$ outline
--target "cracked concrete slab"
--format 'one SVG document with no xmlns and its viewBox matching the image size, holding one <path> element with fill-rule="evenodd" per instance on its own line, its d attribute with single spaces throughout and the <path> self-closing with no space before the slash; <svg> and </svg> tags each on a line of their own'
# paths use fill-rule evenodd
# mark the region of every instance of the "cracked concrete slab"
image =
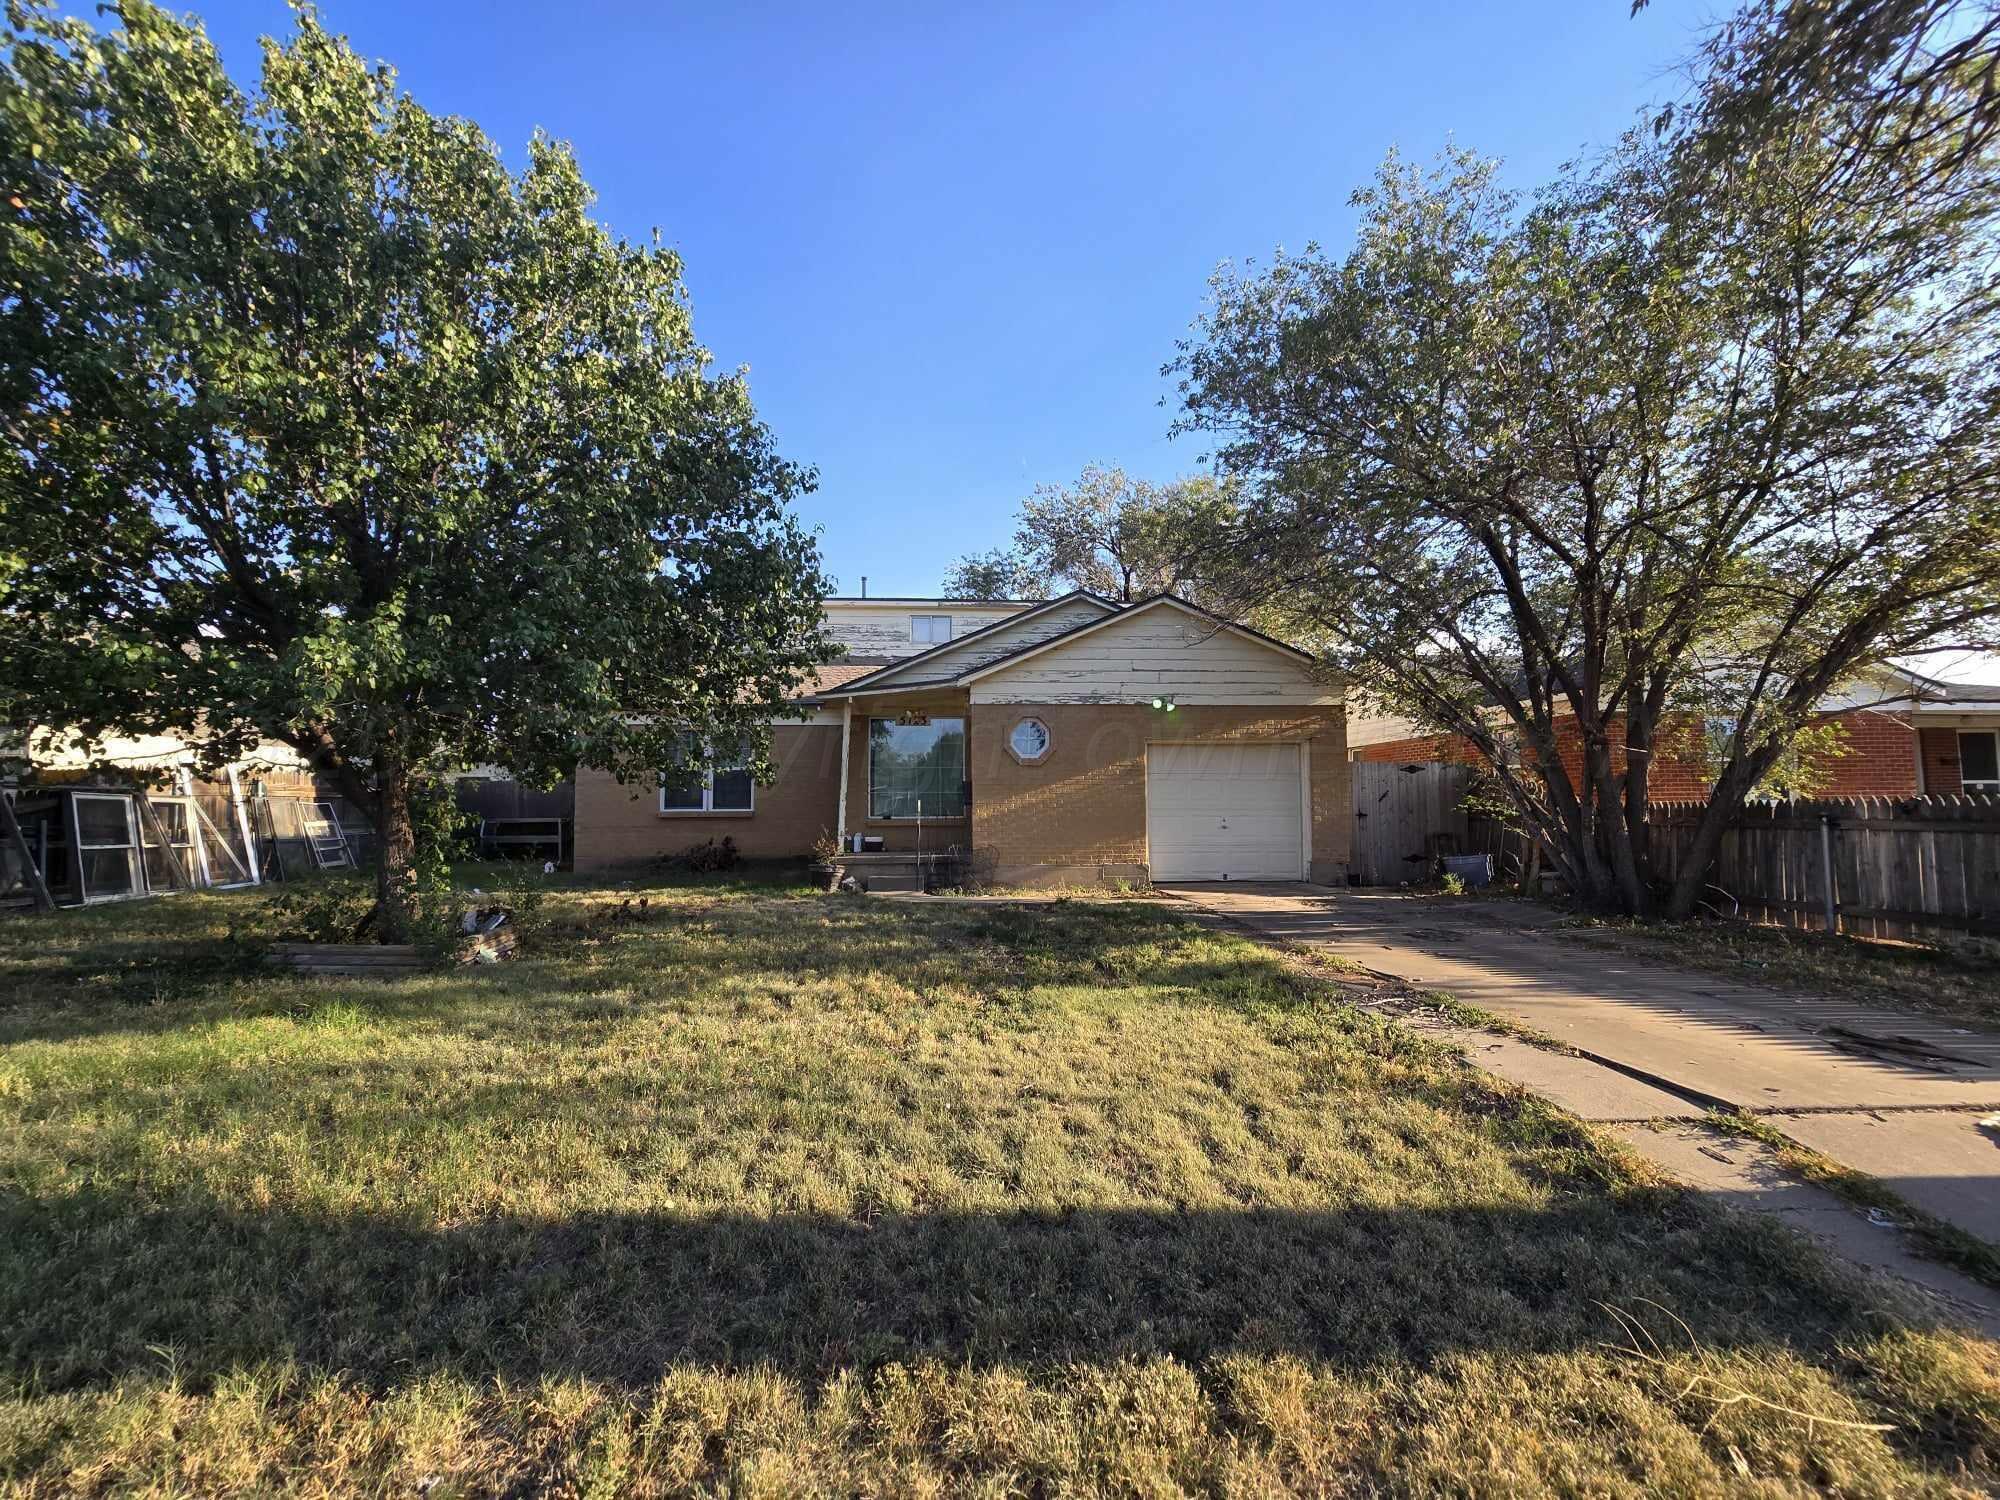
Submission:
<svg viewBox="0 0 2000 1500">
<path fill-rule="evenodd" d="M 1876 1220 L 1832 1193 L 1792 1177 L 1777 1164 L 1772 1148 L 1757 1140 L 1720 1137 L 1706 1127 L 1670 1123 L 1659 1126 L 1625 1125 L 1613 1127 L 1615 1134 L 1677 1178 L 1737 1209 L 1769 1214 L 1826 1244 L 1845 1259 L 1913 1287 L 1989 1337 L 2000 1337 L 2000 1295 L 1957 1272 L 1912 1254 L 1899 1228 Z"/>
<path fill-rule="evenodd" d="M 1909 1203 L 1995 1243 L 2000 1243 L 2000 1123 L 1987 1125 L 1992 1113 L 1973 1111 L 1931 1111 L 1886 1113 L 1872 1111 L 1856 1113 L 1774 1114 L 1770 1123 L 1790 1137 L 1885 1183 Z"/>
<path fill-rule="evenodd" d="M 1558 1102 L 1581 1117 L 1598 1123 L 1635 1122 L 1659 1119 L 1700 1120 L 1707 1111 L 1682 1096 L 1615 1071 L 1584 1057 L 1554 1051 L 1519 1038 L 1456 1028 L 1440 1028 L 1479 1067 Z"/>
<path fill-rule="evenodd" d="M 1408 981 L 1448 991 L 1461 1001 L 1525 1025 L 1553 1039 L 1752 1110 L 1949 1108 L 2000 1110 L 2000 1033 L 1976 1032 L 1939 1020 L 1810 997 L 1795 997 L 1565 940 L 1536 909 L 1497 903 L 1450 903 L 1383 893 L 1234 884 L 1172 888 L 1174 893 L 1279 940 L 1317 947 Z"/>
<path fill-rule="evenodd" d="M 1841 1001 L 1799 998 L 1560 941 L 1538 909 L 1463 905 L 1304 886 L 1227 885 L 1172 888 L 1206 914 L 1271 940 L 1327 951 L 1411 987 L 1436 989 L 1575 1050 L 1559 1051 L 1516 1037 L 1457 1026 L 1435 1011 L 1414 1015 L 1406 999 L 1355 994 L 1460 1047 L 1477 1064 L 1617 1133 L 1675 1176 L 1744 1208 L 1777 1214 L 1830 1242 L 1843 1255 L 1917 1285 L 2000 1329 L 2000 1295 L 1908 1251 L 1896 1226 L 1876 1222 L 1831 1193 L 1787 1176 L 1760 1142 L 1719 1142 L 1703 1121 L 1712 1105 L 1767 1116 L 1785 1135 L 1886 1183 L 1912 1204 L 1975 1235 L 2000 1243 L 2000 1035 Z"/>
</svg>

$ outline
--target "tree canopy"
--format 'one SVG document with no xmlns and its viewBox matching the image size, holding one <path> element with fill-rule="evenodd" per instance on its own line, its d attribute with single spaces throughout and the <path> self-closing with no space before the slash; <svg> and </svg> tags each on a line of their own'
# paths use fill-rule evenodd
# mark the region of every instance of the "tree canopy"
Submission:
<svg viewBox="0 0 2000 1500">
<path fill-rule="evenodd" d="M 1352 252 L 1280 254 L 1268 268 L 1219 273 L 1210 307 L 1178 361 L 1186 426 L 1219 436 L 1223 467 L 1250 484 L 1229 545 L 1211 552 L 1217 589 L 1282 611 L 1334 640 L 1333 661 L 1390 708 L 1477 744 L 1517 810 L 1586 902 L 1635 912 L 1690 911 L 1727 818 L 1784 755 L 1829 689 L 1898 651 L 1987 629 L 2000 595 L 2000 185 L 1991 140 L 1921 125 L 1924 111 L 1959 118 L 1992 61 L 1972 59 L 1903 100 L 1898 150 L 1862 149 L 1880 114 L 1874 93 L 1789 87 L 1745 104 L 1745 78 L 1716 56 L 1694 106 L 1572 169 L 1525 204 L 1502 187 L 1495 164 L 1459 150 L 1420 170 L 1394 158 L 1354 200 L 1362 218 Z M 1672 882 L 1653 869 L 1646 833 L 1649 767 L 1687 717 L 1727 724 L 1695 853 Z M 1733 48 L 1749 46 L 1785 23 L 1770 7 L 1740 17 Z"/>
<path fill-rule="evenodd" d="M 1049 580 L 1010 548 L 998 547 L 983 553 L 964 555 L 947 570 L 942 587 L 943 597 L 962 599 L 1003 600 L 1037 597 L 1047 589 Z"/>
<path fill-rule="evenodd" d="M 123 0 L 106 32 L 33 4 L 11 8 L 0 50 L 0 151 L 9 191 L 0 259 L 6 445 L 0 456 L 0 722 L 183 734 L 215 761 L 266 735 L 293 745 L 380 820 L 386 932 L 404 926 L 424 786 L 453 767 L 487 761 L 544 784 L 586 763 L 630 776 L 682 765 L 700 744 L 760 740 L 820 647 L 818 553 L 787 508 L 813 477 L 778 454 L 740 375 L 715 376 L 695 336 L 675 254 L 617 239 L 591 217 L 592 195 L 567 147 L 538 137 L 517 173 L 472 123 L 429 113 L 302 10 L 289 40 L 266 42 L 258 90 L 233 85 L 201 30 L 138 0 Z"/>
<path fill-rule="evenodd" d="M 1039 485 L 1021 505 L 1012 546 L 961 559 L 947 575 L 946 593 L 966 597 L 1025 597 L 1060 584 L 1124 601 L 1174 589 L 1197 576 L 1199 555 L 1214 527 L 1232 513 L 1227 493 L 1211 476 L 1197 475 L 1160 484 L 1131 477 L 1122 468 L 1091 465 L 1071 485 Z"/>
</svg>

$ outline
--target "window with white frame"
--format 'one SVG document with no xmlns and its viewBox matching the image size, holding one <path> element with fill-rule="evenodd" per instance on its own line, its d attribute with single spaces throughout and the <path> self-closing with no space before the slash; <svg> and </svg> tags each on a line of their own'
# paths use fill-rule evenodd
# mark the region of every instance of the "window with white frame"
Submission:
<svg viewBox="0 0 2000 1500">
<path fill-rule="evenodd" d="M 706 763 L 677 777 L 671 774 L 662 779 L 660 807 L 663 813 L 748 813 L 754 811 L 754 780 L 747 765 L 748 755 L 740 746 L 726 756 L 711 750 L 703 757 L 696 754 L 690 742 L 685 747 L 691 760 L 702 759 Z"/>
<path fill-rule="evenodd" d="M 113 899 L 142 893 L 141 850 L 136 813 L 131 795 L 77 793 L 73 795 L 72 806 L 82 884 L 82 896 L 86 902 Z"/>
<path fill-rule="evenodd" d="M 1960 731 L 1958 736 L 1961 786 L 1969 790 L 2000 791 L 2000 731 L 1990 730 Z"/>
<path fill-rule="evenodd" d="M 911 638 L 914 643 L 929 645 L 948 643 L 952 638 L 952 617 L 947 614 L 922 614 L 911 616 Z"/>
</svg>

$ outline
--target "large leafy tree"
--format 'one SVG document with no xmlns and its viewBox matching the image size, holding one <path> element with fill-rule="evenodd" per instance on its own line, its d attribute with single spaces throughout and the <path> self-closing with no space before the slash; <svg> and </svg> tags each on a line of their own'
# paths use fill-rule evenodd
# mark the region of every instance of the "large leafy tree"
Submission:
<svg viewBox="0 0 2000 1500">
<path fill-rule="evenodd" d="M 942 587 L 944 598 L 1007 600 L 1035 597 L 1048 588 L 1048 578 L 1009 547 L 997 547 L 983 553 L 964 555 L 947 570 Z"/>
<path fill-rule="evenodd" d="M 1161 484 L 1131 477 L 1122 468 L 1091 465 L 1070 485 L 1039 485 L 1021 505 L 1012 547 L 962 558 L 947 576 L 946 591 L 972 597 L 1019 597 L 1059 583 L 1125 601 L 1176 588 L 1197 576 L 1199 553 L 1216 524 L 1226 519 L 1231 509 L 1228 492 L 1211 476 L 1197 475 Z"/>
<path fill-rule="evenodd" d="M 261 735 L 291 743 L 379 820 L 382 933 L 408 931 L 427 792 L 450 767 L 488 761 L 544 783 L 584 763 L 631 775 L 684 767 L 703 743 L 760 739 L 803 668 L 818 656 L 819 560 L 786 507 L 811 478 L 778 456 L 740 377 L 714 378 L 693 335 L 675 254 L 618 240 L 590 217 L 592 197 L 566 147 L 537 138 L 517 174 L 472 123 L 430 114 L 303 11 L 289 41 L 266 43 L 260 89 L 240 92 L 199 30 L 137 0 L 124 0 L 108 33 L 31 4 L 10 7 L 0 62 L 0 261 L 6 445 L 0 457 L 1 722 L 184 733 L 217 760 Z"/>
<path fill-rule="evenodd" d="M 1455 151 L 1426 173 L 1394 161 L 1357 200 L 1363 218 L 1352 253 L 1283 255 L 1261 274 L 1226 272 L 1180 361 L 1186 425 L 1221 435 L 1225 466 L 1257 481 L 1228 547 L 1211 553 L 1226 591 L 1279 608 L 1337 641 L 1331 659 L 1390 708 L 1472 740 L 1492 764 L 1504 792 L 1584 900 L 1602 908 L 1686 914 L 1700 897 L 1711 856 L 1733 812 L 1788 751 L 1827 690 L 1899 650 L 1985 630 L 2000 596 L 2000 184 L 1991 139 L 1923 125 L 1926 110 L 1960 122 L 1990 69 L 1977 57 L 1925 80 L 1896 110 L 1898 149 L 1876 149 L 1884 116 L 1877 90 L 1774 88 L 1715 59 L 1694 106 L 1564 177 L 1525 206 L 1500 188 L 1492 164 Z M 1654 865 L 1646 831 L 1649 767 L 1689 718 L 1719 726 L 1713 790 L 1690 857 L 1671 878 Z M 1740 21 L 1731 58 L 1784 19 L 1769 7 Z"/>
</svg>

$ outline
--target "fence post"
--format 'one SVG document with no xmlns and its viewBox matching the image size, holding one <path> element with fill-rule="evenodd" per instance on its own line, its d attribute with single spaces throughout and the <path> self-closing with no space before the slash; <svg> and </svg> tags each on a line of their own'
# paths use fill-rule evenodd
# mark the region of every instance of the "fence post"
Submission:
<svg viewBox="0 0 2000 1500">
<path fill-rule="evenodd" d="M 1824 888 L 1826 932 L 1834 935 L 1838 930 L 1837 900 L 1835 886 L 1835 866 L 1833 853 L 1834 815 L 1822 814 L 1820 819 L 1822 864 Z"/>
</svg>

